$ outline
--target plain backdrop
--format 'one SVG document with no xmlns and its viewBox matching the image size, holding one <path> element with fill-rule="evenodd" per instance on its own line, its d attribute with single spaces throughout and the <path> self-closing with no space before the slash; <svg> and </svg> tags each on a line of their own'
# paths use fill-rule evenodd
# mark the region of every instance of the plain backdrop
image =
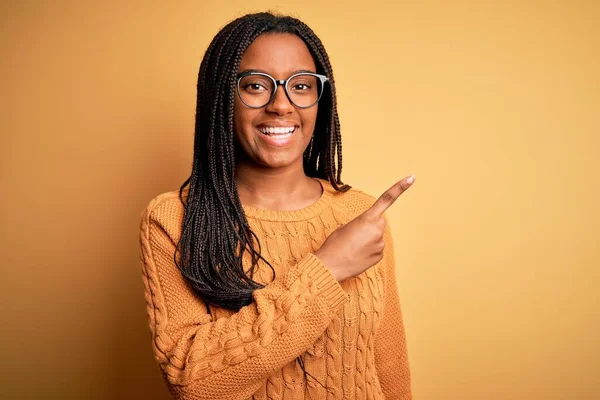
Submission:
<svg viewBox="0 0 600 400">
<path fill-rule="evenodd" d="M 343 138 L 343 181 L 376 196 L 405 175 L 416 173 L 416 183 L 389 211 L 396 247 L 398 282 L 407 333 L 415 399 L 600 399 L 600 242 L 600 3 L 596 1 L 387 1 L 227 1 L 3 1 L 0 6 L 0 251 L 2 271 L 0 282 L 1 399 L 165 399 L 169 398 L 152 355 L 144 305 L 138 250 L 139 223 L 142 210 L 154 195 L 179 188 L 191 168 L 197 71 L 211 38 L 229 21 L 248 12 L 271 10 L 292 14 L 306 21 L 321 37 L 331 57 L 338 89 Z"/>
</svg>

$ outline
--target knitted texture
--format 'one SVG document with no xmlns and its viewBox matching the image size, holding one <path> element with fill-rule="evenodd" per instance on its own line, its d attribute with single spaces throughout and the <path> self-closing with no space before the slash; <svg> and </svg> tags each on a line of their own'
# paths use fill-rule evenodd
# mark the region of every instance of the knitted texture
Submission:
<svg viewBox="0 0 600 400">
<path fill-rule="evenodd" d="M 331 273 L 313 253 L 335 229 L 347 223 L 370 207 L 376 199 L 356 189 L 343 193 L 336 192 L 327 181 L 319 180 L 324 188 L 321 198 L 305 209 L 292 211 L 275 211 L 243 206 L 249 223 L 260 240 L 263 256 L 275 267 L 275 280 L 269 267 L 260 263 L 252 279 L 267 285 L 253 293 L 253 303 L 236 312 L 212 306 L 209 313 L 205 304 L 184 280 L 173 261 L 176 244 L 180 236 L 184 210 L 177 191 L 162 194 L 151 201 L 143 214 L 140 235 L 142 272 L 153 351 L 171 393 L 175 399 L 247 400 L 258 399 L 412 399 L 404 328 L 396 284 L 393 245 L 389 225 L 385 233 L 386 247 L 382 261 L 360 275 L 338 283 Z M 308 380 L 296 361 L 297 356 L 303 357 Z"/>
</svg>

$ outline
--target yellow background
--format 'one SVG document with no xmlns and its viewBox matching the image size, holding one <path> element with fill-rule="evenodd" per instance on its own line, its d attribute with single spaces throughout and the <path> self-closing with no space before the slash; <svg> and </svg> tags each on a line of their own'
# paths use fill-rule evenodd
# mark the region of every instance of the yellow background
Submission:
<svg viewBox="0 0 600 400">
<path fill-rule="evenodd" d="M 418 181 L 389 211 L 396 242 L 398 279 L 408 338 L 415 399 L 600 399 L 600 242 L 600 2 L 590 1 L 505 2 L 441 1 L 382 2 L 237 0 L 231 1 L 146 2 L 14 1 L 0 4 L 0 129 L 1 225 L 0 342 L 2 347 L 0 397 L 4 399 L 37 398 L 86 399 L 168 399 L 152 357 L 144 306 L 138 254 L 138 227 L 141 210 L 154 195 L 180 187 L 191 166 L 197 70 L 209 41 L 225 23 L 247 12 L 268 9 L 294 14 L 312 26 L 328 48 L 336 75 L 344 143 L 344 181 L 375 195 L 411 172 Z"/>
</svg>

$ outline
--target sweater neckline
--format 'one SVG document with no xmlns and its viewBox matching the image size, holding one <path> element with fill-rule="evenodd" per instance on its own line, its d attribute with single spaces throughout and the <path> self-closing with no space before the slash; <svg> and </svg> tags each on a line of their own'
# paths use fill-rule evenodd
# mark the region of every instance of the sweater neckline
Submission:
<svg viewBox="0 0 600 400">
<path fill-rule="evenodd" d="M 320 198 L 308 206 L 301 209 L 293 210 L 275 210 L 255 207 L 241 204 L 247 218 L 270 221 L 279 221 L 292 222 L 306 220 L 313 218 L 321 213 L 330 206 L 333 195 L 331 191 L 333 188 L 328 181 L 317 178 L 313 178 L 321 184 L 322 190 Z"/>
</svg>

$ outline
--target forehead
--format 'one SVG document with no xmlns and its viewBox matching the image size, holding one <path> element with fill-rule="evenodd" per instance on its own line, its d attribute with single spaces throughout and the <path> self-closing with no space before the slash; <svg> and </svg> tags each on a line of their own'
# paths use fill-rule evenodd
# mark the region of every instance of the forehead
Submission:
<svg viewBox="0 0 600 400">
<path fill-rule="evenodd" d="M 291 34 L 271 33 L 273 34 L 262 34 L 251 44 L 243 54 L 240 64 L 240 72 L 247 70 L 260 70 L 268 73 L 277 79 L 284 79 L 293 73 L 300 70 L 306 70 L 316 72 L 316 68 L 314 60 L 305 43 L 298 36 Z"/>
</svg>

